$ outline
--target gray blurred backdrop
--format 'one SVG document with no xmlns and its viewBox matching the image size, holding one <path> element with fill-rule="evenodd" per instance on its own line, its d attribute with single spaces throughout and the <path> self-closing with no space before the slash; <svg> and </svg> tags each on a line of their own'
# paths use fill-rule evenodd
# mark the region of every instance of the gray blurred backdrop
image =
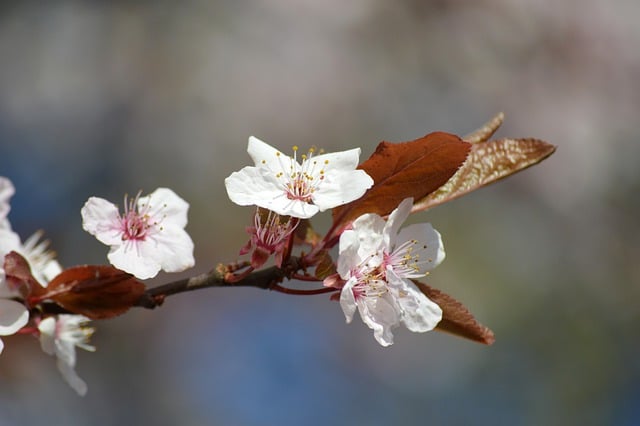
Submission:
<svg viewBox="0 0 640 426">
<path fill-rule="evenodd" d="M 121 203 L 121 195 L 168 185 L 191 203 L 188 229 L 196 244 L 197 265 L 189 274 L 204 272 L 216 263 L 235 260 L 253 209 L 234 206 L 226 196 L 222 179 L 247 164 L 246 139 L 253 134 L 289 153 L 292 145 L 338 150 L 360 146 L 366 159 L 380 140 L 406 141 L 436 130 L 466 134 L 501 110 L 507 117 L 499 136 L 538 137 L 558 145 L 557 153 L 541 165 L 413 219 L 432 222 L 444 237 L 447 259 L 429 278 L 429 283 L 461 300 L 496 333 L 497 342 L 489 348 L 441 333 L 413 334 L 399 329 L 394 346 L 382 349 L 359 319 L 346 326 L 340 307 L 325 296 L 296 297 L 250 289 L 216 289 L 172 297 L 157 311 L 134 310 L 121 318 L 96 323 L 95 354 L 79 352 L 78 373 L 89 383 L 89 395 L 79 399 L 60 377 L 54 363 L 31 337 L 11 337 L 0 359 L 0 425 L 263 425 L 268 424 L 471 425 L 640 425 L 640 363 L 639 359 L 640 245 L 640 143 L 640 3 L 631 0 L 533 1 L 520 0 L 440 1 L 192 1 L 99 1 L 1 2 L 0 7 L 0 175 L 11 177 L 17 188 L 9 218 L 23 238 L 43 228 L 64 265 L 106 262 L 107 248 L 81 229 L 80 207 L 93 194 Z M 154 285 L 174 278 L 160 274 Z M 313 221 L 323 230 L 327 217 Z"/>
</svg>

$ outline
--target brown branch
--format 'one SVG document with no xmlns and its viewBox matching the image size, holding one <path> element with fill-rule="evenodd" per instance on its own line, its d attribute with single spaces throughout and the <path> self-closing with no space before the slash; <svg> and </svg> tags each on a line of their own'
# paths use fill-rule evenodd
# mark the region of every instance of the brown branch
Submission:
<svg viewBox="0 0 640 426">
<path fill-rule="evenodd" d="M 151 309 L 161 305 L 166 297 L 176 294 L 207 288 L 220 287 L 254 287 L 262 289 L 271 289 L 276 285 L 286 279 L 290 279 L 293 275 L 300 267 L 300 259 L 296 257 L 291 257 L 287 263 L 281 269 L 275 266 L 254 272 L 239 280 L 235 281 L 233 273 L 227 266 L 221 264 L 215 269 L 207 273 L 192 277 L 172 282 L 159 286 L 147 289 L 140 299 L 136 302 L 135 306 Z"/>
</svg>

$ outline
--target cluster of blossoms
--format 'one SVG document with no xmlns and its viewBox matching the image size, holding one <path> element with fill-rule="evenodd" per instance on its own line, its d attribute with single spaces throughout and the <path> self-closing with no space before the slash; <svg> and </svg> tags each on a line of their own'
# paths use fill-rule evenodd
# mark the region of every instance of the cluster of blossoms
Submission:
<svg viewBox="0 0 640 426">
<path fill-rule="evenodd" d="M 20 334 L 36 336 L 44 352 L 56 357 L 58 368 L 67 382 L 82 396 L 88 388 L 75 371 L 77 347 L 94 352 L 89 340 L 94 331 L 88 321 L 114 317 L 134 306 L 153 308 L 161 304 L 166 296 L 209 286 L 234 285 L 246 279 L 245 284 L 295 294 L 332 293 L 331 300 L 338 300 L 348 323 L 357 311 L 382 347 L 393 344 L 393 330 L 401 325 L 414 332 L 424 332 L 438 328 L 487 345 L 495 341 L 492 331 L 478 323 L 464 306 L 446 294 L 418 281 L 444 260 L 445 254 L 440 234 L 427 223 L 401 226 L 411 212 L 425 210 L 455 198 L 528 167 L 551 155 L 556 147 L 533 138 L 488 140 L 504 120 L 500 113 L 486 125 L 464 138 L 438 131 L 405 143 L 381 142 L 369 159 L 360 164 L 359 148 L 333 153 L 316 152 L 313 148 L 300 156 L 296 146 L 292 158 L 254 137 L 249 138 L 248 152 L 254 163 L 224 179 L 229 198 L 238 205 L 257 207 L 248 231 L 250 239 L 240 250 L 240 255 L 250 255 L 250 260 L 217 266 L 211 272 L 148 289 L 140 280 L 153 278 L 161 271 L 178 273 L 194 266 L 194 244 L 185 229 L 189 204 L 168 188 L 159 188 L 148 195 L 124 199 L 123 211 L 107 200 L 91 196 L 80 211 L 84 229 L 110 248 L 107 257 L 111 265 L 84 265 L 63 269 L 38 233 L 23 242 L 7 220 L 14 188 L 10 180 L 0 177 L 0 261 L 0 320 L 0 336 Z M 324 237 L 314 231 L 309 221 L 315 214 L 332 209 L 332 225 Z M 320 289 L 288 289 L 279 284 L 286 279 L 316 282 Z M 275 266 L 255 274 L 251 273 L 264 265 L 273 256 Z M 337 260 L 330 254 L 337 244 Z M 296 245 L 305 249 L 294 255 Z"/>
<path fill-rule="evenodd" d="M 10 180 L 0 177 L 0 260 L 0 329 L 0 336 L 23 334 L 37 336 L 44 352 L 57 357 L 57 365 L 66 381 L 81 395 L 88 388 L 75 372 L 77 347 L 93 352 L 89 339 L 95 330 L 87 325 L 90 320 L 115 317 L 135 306 L 152 308 L 161 304 L 166 295 L 216 285 L 232 285 L 243 280 L 273 257 L 275 266 L 264 274 L 254 274 L 253 286 L 298 294 L 332 293 L 332 300 L 338 300 L 348 323 L 357 311 L 382 347 L 393 344 L 393 330 L 401 325 L 414 332 L 426 332 L 437 327 L 488 345 L 494 341 L 492 332 L 477 322 L 460 302 L 416 280 L 425 276 L 445 259 L 441 235 L 428 223 L 401 226 L 412 211 L 425 210 L 528 167 L 552 154 L 555 147 L 535 139 L 488 140 L 503 120 L 500 115 L 465 140 L 451 134 L 435 132 L 417 140 L 398 144 L 382 142 L 368 160 L 359 165 L 360 149 L 329 153 L 317 152 L 313 149 L 299 156 L 296 146 L 292 158 L 254 137 L 249 138 L 248 152 L 254 163 L 224 179 L 228 196 L 235 204 L 256 206 L 247 242 L 240 250 L 240 255 L 250 255 L 249 261 L 220 265 L 211 272 L 148 290 L 140 280 L 153 278 L 161 271 L 178 273 L 194 266 L 194 244 L 185 229 L 189 204 L 168 188 L 159 188 L 147 196 L 125 197 L 123 209 L 102 198 L 90 197 L 80 211 L 84 229 L 110 248 L 107 257 L 111 265 L 86 265 L 63 269 L 37 233 L 23 243 L 7 219 L 14 188 Z M 308 220 L 316 214 L 331 209 L 334 221 L 324 237 L 314 232 Z M 279 286 L 285 278 L 322 283 L 321 289 L 301 290 Z M 309 247 L 309 251 L 292 255 L 293 246 Z M 337 244 L 337 261 L 330 254 Z M 480 161 L 482 156 L 489 156 L 492 161 Z"/>
<path fill-rule="evenodd" d="M 169 189 L 159 188 L 149 196 L 143 197 L 138 196 L 129 202 L 125 199 L 125 211 L 121 216 L 116 206 L 101 198 L 91 197 L 81 211 L 85 230 L 96 236 L 100 241 L 111 246 L 108 259 L 116 268 L 130 273 L 141 279 L 154 277 L 161 269 L 168 272 L 180 272 L 194 265 L 192 240 L 184 230 L 187 220 L 188 204 Z M 71 314 L 47 315 L 32 305 L 27 294 L 32 292 L 19 283 L 13 283 L 0 264 L 0 337 L 18 333 L 31 334 L 39 338 L 43 351 L 57 357 L 57 366 L 65 379 L 81 396 L 87 392 L 87 385 L 75 372 L 76 357 L 75 346 L 92 352 L 96 349 L 88 342 L 95 329 L 88 326 L 90 319 L 83 315 Z M 18 234 L 13 231 L 7 217 L 10 209 L 9 200 L 16 190 L 9 179 L 0 176 L 0 258 L 4 259 L 10 252 L 15 252 L 27 261 L 30 273 L 42 290 L 64 270 L 48 249 L 48 241 L 40 242 L 41 232 L 37 233 L 22 243 Z M 4 347 L 0 339 L 0 353 Z"/>
<path fill-rule="evenodd" d="M 374 330 L 374 336 L 381 345 L 387 346 L 393 343 L 392 329 L 402 323 L 413 332 L 425 332 L 433 329 L 442 318 L 441 308 L 418 289 L 411 279 L 422 277 L 444 259 L 445 254 L 440 236 L 429 224 L 412 225 L 399 232 L 400 226 L 408 216 L 413 204 L 408 197 L 390 215 L 388 221 L 376 214 L 364 214 L 354 221 L 351 228 L 341 232 L 336 274 L 324 279 L 325 286 L 341 289 L 340 303 L 348 323 L 357 308 L 364 323 Z M 360 198 L 375 182 L 365 171 L 358 169 L 360 149 L 356 149 L 328 154 L 314 155 L 313 149 L 298 162 L 296 146 L 293 159 L 256 138 L 250 137 L 247 151 L 255 164 L 232 174 L 224 181 L 230 200 L 240 205 L 256 205 L 255 226 L 248 228 L 251 238 L 240 254 L 245 254 L 253 249 L 251 267 L 261 266 L 272 253 L 276 256 L 276 264 L 280 265 L 292 232 L 301 219 L 307 219 L 319 212 L 349 203 Z M 261 208 L 269 211 L 267 218 Z"/>
</svg>

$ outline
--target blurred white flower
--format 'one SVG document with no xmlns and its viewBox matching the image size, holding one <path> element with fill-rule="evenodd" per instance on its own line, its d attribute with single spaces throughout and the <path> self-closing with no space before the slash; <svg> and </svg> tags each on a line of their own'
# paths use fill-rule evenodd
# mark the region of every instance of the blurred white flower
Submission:
<svg viewBox="0 0 640 426">
<path fill-rule="evenodd" d="M 108 258 L 112 265 L 141 279 L 153 278 L 161 269 L 167 272 L 180 272 L 193 266 L 195 262 L 193 255 L 194 244 L 184 228 L 187 223 L 187 212 L 190 205 L 168 188 L 159 188 L 150 195 L 143 197 L 137 196 L 128 203 L 125 196 L 125 211 L 121 217 L 117 206 L 102 198 L 92 197 L 87 201 L 81 211 L 83 222 L 83 228 L 103 243 L 111 246 Z"/>
<path fill-rule="evenodd" d="M 76 355 L 75 348 L 76 346 L 91 352 L 95 351 L 95 347 L 88 343 L 89 339 L 94 332 L 93 328 L 87 326 L 89 318 L 79 315 L 70 315 L 62 314 L 55 317 L 48 317 L 39 322 L 38 328 L 40 332 L 40 341 L 43 351 L 50 355 L 55 355 L 57 358 L 57 365 L 64 378 L 68 383 L 79 395 L 84 396 L 87 391 L 87 384 L 75 373 Z"/>
<path fill-rule="evenodd" d="M 289 157 L 253 136 L 249 138 L 248 151 L 256 166 L 248 166 L 232 174 L 224 180 L 229 198 L 235 203 L 241 205 L 254 205 L 271 210 L 279 214 L 300 218 L 309 218 L 317 213 L 359 199 L 373 184 L 373 180 L 364 170 L 356 170 L 359 160 L 360 148 L 340 152 L 315 155 L 313 149 L 306 155 L 302 155 L 302 164 L 297 162 L 297 147 L 294 147 L 294 158 Z"/>
<path fill-rule="evenodd" d="M 10 179 L 4 177 L 0 177 L 0 229 L 10 229 L 10 225 L 6 217 L 10 210 L 10 206 L 9 201 L 15 192 L 15 189 Z"/>
<path fill-rule="evenodd" d="M 357 308 L 364 323 L 374 330 L 374 336 L 381 345 L 388 346 L 393 343 L 392 329 L 403 323 L 410 330 L 416 332 L 425 332 L 433 329 L 442 318 L 442 311 L 439 306 L 426 297 L 410 279 L 424 276 L 444 259 L 445 255 L 440 234 L 427 223 L 411 225 L 398 232 L 401 225 L 409 215 L 412 205 L 412 199 L 407 198 L 390 215 L 387 222 L 377 214 L 364 214 L 354 221 L 352 229 L 344 231 L 340 238 L 337 271 L 346 282 L 341 290 L 340 303 L 347 320 L 350 323 Z"/>
</svg>

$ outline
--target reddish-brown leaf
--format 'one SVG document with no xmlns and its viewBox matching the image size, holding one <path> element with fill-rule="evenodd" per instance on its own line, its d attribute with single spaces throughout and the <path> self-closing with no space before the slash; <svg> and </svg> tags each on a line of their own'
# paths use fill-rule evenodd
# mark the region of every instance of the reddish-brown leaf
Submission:
<svg viewBox="0 0 640 426">
<path fill-rule="evenodd" d="M 425 210 L 454 199 L 527 168 L 549 157 L 555 150 L 555 146 L 543 141 L 535 139 L 512 139 L 506 138 L 485 142 L 481 142 L 473 144 L 467 159 L 457 172 L 440 188 L 414 203 L 412 212 Z"/>
<path fill-rule="evenodd" d="M 500 112 L 478 129 L 469 134 L 465 135 L 462 139 L 473 144 L 476 143 L 486 142 L 498 129 L 502 124 L 504 120 L 504 114 Z"/>
<path fill-rule="evenodd" d="M 21 255 L 14 251 L 12 251 L 4 257 L 4 268 L 6 279 L 11 287 L 19 290 L 22 296 L 26 299 L 30 296 L 36 295 L 42 293 L 43 289 L 41 285 L 33 276 L 28 261 Z"/>
<path fill-rule="evenodd" d="M 489 345 L 494 343 L 495 339 L 493 332 L 488 328 L 477 321 L 465 306 L 450 296 L 421 282 L 413 281 L 425 295 L 434 302 L 439 305 L 443 312 L 443 317 L 436 329 L 446 332 L 481 343 Z"/>
<path fill-rule="evenodd" d="M 370 158 L 358 166 L 372 177 L 374 184 L 361 198 L 350 203 L 333 209 L 333 228 L 338 231 L 364 213 L 375 213 L 385 217 L 398 206 L 404 198 L 413 197 L 415 201 L 423 198 L 443 185 L 450 179 L 466 159 L 471 145 L 453 134 L 441 132 L 434 132 L 414 141 L 399 143 L 381 142 Z"/>
<path fill-rule="evenodd" d="M 107 265 L 86 265 L 66 269 L 52 280 L 47 287 L 47 292 L 41 299 L 50 299 L 71 312 L 84 315 L 92 319 L 102 319 L 114 317 L 124 313 L 135 304 L 145 291 L 145 285 L 132 275 Z"/>
</svg>

